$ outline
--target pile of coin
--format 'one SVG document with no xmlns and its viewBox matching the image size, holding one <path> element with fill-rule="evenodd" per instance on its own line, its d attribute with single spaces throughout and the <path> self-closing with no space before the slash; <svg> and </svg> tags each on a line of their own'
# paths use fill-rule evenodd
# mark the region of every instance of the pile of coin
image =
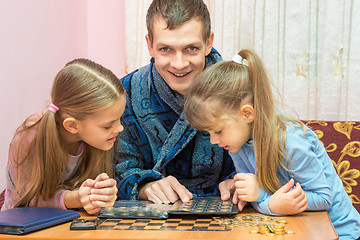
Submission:
<svg viewBox="0 0 360 240">
<path fill-rule="evenodd" d="M 261 223 L 263 224 L 258 224 L 258 230 L 256 231 L 251 231 L 251 233 L 258 233 L 270 236 L 283 235 L 287 233 L 285 230 L 285 224 L 269 224 Z"/>
<path fill-rule="evenodd" d="M 288 234 L 293 234 L 293 231 L 285 231 L 285 227 L 287 222 L 284 218 L 278 217 L 261 216 L 255 215 L 242 215 L 244 216 L 228 217 L 214 217 L 214 220 L 218 222 L 223 226 L 225 226 L 234 228 L 239 227 L 249 227 L 247 226 L 257 227 L 257 230 L 250 231 L 250 233 L 254 233 L 263 234 L 268 236 L 272 236 Z"/>
</svg>

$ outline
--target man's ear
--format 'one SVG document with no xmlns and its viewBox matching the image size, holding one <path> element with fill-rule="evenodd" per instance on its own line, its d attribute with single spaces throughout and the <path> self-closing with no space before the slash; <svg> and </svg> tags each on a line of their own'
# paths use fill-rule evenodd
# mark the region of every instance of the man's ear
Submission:
<svg viewBox="0 0 360 240">
<path fill-rule="evenodd" d="M 254 108 L 250 105 L 246 104 L 246 105 L 241 106 L 240 111 L 240 115 L 248 122 L 246 123 L 250 123 L 254 121 L 254 117 L 255 113 Z"/>
<path fill-rule="evenodd" d="M 145 37 L 147 45 L 148 50 L 151 57 L 153 57 L 154 53 L 153 55 L 153 50 L 152 41 L 150 39 L 149 34 L 146 34 Z"/>
<path fill-rule="evenodd" d="M 214 34 L 215 33 L 211 32 L 209 38 L 207 39 L 206 46 L 206 57 L 209 53 L 210 55 L 211 50 L 213 46 Z"/>
<path fill-rule="evenodd" d="M 68 117 L 63 120 L 63 127 L 69 132 L 73 134 L 76 134 L 78 131 L 78 120 L 74 119 L 76 118 Z"/>
</svg>

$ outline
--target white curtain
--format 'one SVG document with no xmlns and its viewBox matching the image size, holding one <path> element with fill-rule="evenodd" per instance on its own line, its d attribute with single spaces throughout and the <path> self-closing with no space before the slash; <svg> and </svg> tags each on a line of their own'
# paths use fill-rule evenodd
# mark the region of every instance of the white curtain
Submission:
<svg viewBox="0 0 360 240">
<path fill-rule="evenodd" d="M 204 0 L 210 10 L 212 21 L 212 30 L 215 34 L 214 47 L 219 50 L 225 60 L 231 59 L 233 55 L 243 48 L 249 48 L 255 50 L 262 58 L 277 91 L 275 92 L 281 108 L 293 115 L 296 113 L 300 119 L 309 120 L 337 120 L 360 121 L 360 115 L 360 13 L 360 1 L 352 0 L 317 1 L 313 0 L 277 0 L 272 1 L 260 0 Z M 148 64 L 150 58 L 146 47 L 145 36 L 147 32 L 145 21 L 146 12 L 152 0 L 126 0 L 125 4 L 126 22 L 126 71 L 130 72 L 141 66 Z"/>
</svg>

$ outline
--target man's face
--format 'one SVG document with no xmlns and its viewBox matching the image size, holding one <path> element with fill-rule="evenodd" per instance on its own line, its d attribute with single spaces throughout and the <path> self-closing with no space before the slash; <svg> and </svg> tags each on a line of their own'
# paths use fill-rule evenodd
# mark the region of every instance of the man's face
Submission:
<svg viewBox="0 0 360 240">
<path fill-rule="evenodd" d="M 172 89 L 183 95 L 185 95 L 193 79 L 204 70 L 205 64 L 205 56 L 209 54 L 211 50 L 213 41 L 213 32 L 207 40 L 206 42 L 203 38 L 203 28 L 202 23 L 198 20 L 192 19 L 173 30 L 166 29 L 167 25 L 165 21 L 162 17 L 158 17 L 153 24 L 153 40 L 152 44 L 147 34 L 146 37 L 147 45 L 151 56 L 155 59 L 155 67 L 159 73 L 170 87 Z"/>
</svg>

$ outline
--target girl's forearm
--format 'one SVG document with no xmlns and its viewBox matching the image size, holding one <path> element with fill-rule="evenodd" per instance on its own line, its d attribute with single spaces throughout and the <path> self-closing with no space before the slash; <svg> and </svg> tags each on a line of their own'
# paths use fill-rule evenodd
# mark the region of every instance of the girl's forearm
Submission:
<svg viewBox="0 0 360 240">
<path fill-rule="evenodd" d="M 64 203 L 67 209 L 68 208 L 81 208 L 82 206 L 81 202 L 80 201 L 79 194 L 79 190 L 73 190 L 65 193 L 64 198 Z"/>
</svg>

